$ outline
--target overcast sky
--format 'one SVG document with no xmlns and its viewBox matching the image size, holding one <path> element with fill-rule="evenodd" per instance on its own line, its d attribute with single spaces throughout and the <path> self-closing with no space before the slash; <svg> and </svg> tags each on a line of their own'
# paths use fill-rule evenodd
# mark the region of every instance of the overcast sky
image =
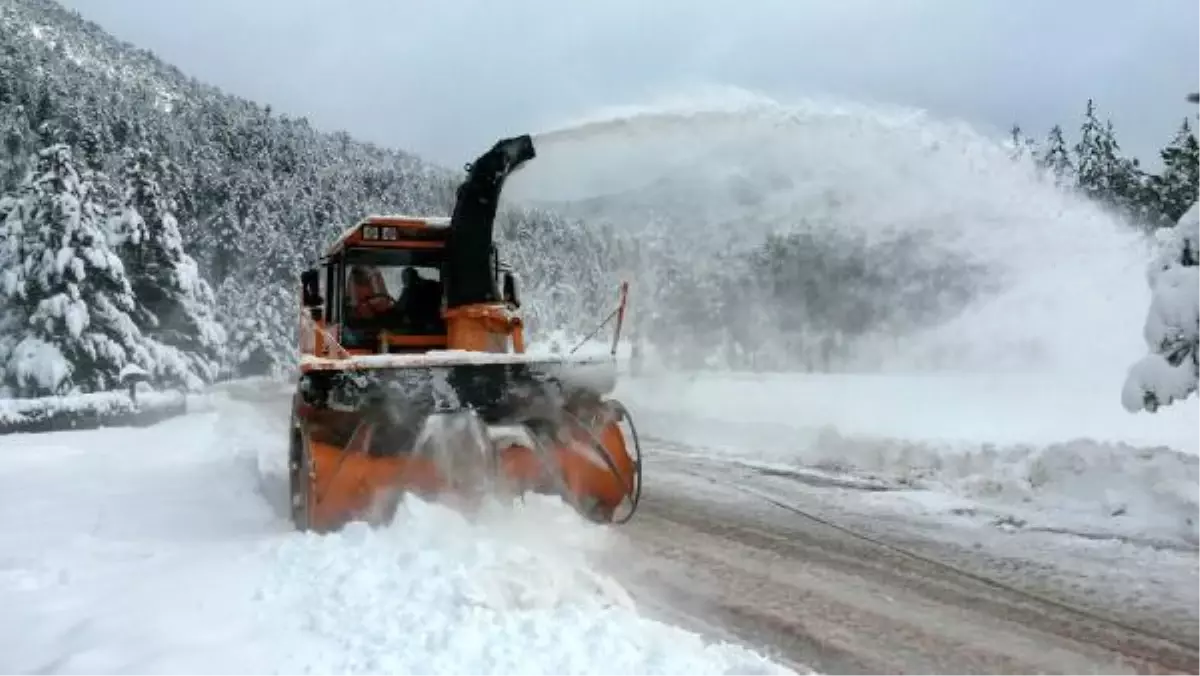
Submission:
<svg viewBox="0 0 1200 676">
<path fill-rule="evenodd" d="M 1148 162 L 1194 107 L 1183 99 L 1200 86 L 1200 4 L 1193 0 L 606 0 L 602 2 L 534 0 L 62 0 L 119 37 L 149 49 L 198 78 L 329 129 L 343 128 L 362 138 L 411 150 L 456 167 L 501 135 L 535 131 L 605 106 L 637 103 L 696 84 L 734 85 L 782 99 L 816 94 L 911 105 L 1001 131 L 1017 120 L 1040 136 L 1055 121 L 1073 130 L 1089 95 L 1113 119 L 1123 146 Z"/>
</svg>

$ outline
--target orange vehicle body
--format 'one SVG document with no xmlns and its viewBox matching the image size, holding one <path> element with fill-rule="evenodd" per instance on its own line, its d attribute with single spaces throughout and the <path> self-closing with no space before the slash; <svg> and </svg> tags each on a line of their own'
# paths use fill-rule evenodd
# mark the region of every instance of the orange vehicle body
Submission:
<svg viewBox="0 0 1200 676">
<path fill-rule="evenodd" d="M 289 458 L 293 523 L 300 530 L 329 531 L 352 520 L 389 521 L 401 495 L 476 497 L 483 491 L 517 495 L 529 491 L 558 494 L 592 520 L 617 523 L 631 516 L 640 492 L 640 450 L 625 408 L 592 383 L 572 385 L 572 369 L 607 368 L 607 362 L 569 364 L 528 358 L 514 279 L 496 279 L 508 290 L 500 300 L 441 310 L 424 331 L 385 323 L 356 334 L 350 312 L 348 270 L 359 259 L 375 261 L 386 272 L 392 255 L 437 271 L 447 240 L 447 219 L 373 215 L 347 230 L 327 251 L 319 268 L 308 271 L 302 281 L 300 337 L 300 381 L 293 405 Z M 431 435 L 430 420 L 463 415 L 468 433 L 444 440 Z M 425 399 L 438 396 L 434 380 L 453 380 L 458 403 L 429 404 Z M 511 393 L 531 383 L 548 390 L 527 407 Z M 540 418 L 521 407 L 536 409 L 552 399 L 555 409 Z M 626 286 L 620 288 L 617 332 L 623 315 Z M 378 292 L 381 307 L 393 301 L 389 293 Z"/>
</svg>

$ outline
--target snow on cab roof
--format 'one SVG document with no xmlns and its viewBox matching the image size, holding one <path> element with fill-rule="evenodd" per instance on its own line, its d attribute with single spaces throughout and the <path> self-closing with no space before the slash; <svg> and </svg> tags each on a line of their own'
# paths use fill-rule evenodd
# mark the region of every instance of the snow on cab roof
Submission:
<svg viewBox="0 0 1200 676">
<path fill-rule="evenodd" d="M 422 223 L 425 227 L 436 228 L 448 228 L 451 221 L 450 217 L 444 216 L 421 216 L 398 214 L 369 214 L 342 232 L 340 236 L 328 247 L 332 249 L 340 248 L 351 235 L 361 227 L 365 225 L 410 225 L 416 223 Z"/>
</svg>

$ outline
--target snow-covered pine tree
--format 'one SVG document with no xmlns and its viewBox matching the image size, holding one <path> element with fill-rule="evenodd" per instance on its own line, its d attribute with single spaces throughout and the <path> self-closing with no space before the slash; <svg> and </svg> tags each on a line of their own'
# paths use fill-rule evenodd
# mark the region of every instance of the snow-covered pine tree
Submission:
<svg viewBox="0 0 1200 676">
<path fill-rule="evenodd" d="M 0 306 L 0 374 L 5 365 L 15 343 L 20 318 L 14 307 Z M 6 224 L 8 215 L 14 210 L 17 204 L 15 196 L 0 194 L 0 266 L 4 265 L 7 260 L 7 252 L 12 241 L 9 237 Z M 3 286 L 5 282 L 4 268 L 0 267 L 0 299 L 4 299 Z M 0 375 L 0 397 L 9 396 L 3 377 Z"/>
<path fill-rule="evenodd" d="M 0 193 L 17 188 L 25 172 L 26 147 L 33 135 L 28 126 L 24 107 L 18 104 L 0 107 Z M 0 69 L 0 81 L 5 76 Z"/>
<path fill-rule="evenodd" d="M 1200 149 L 1197 142 L 1197 137 L 1186 117 L 1170 144 L 1159 152 L 1163 163 L 1163 171 L 1150 179 L 1150 189 L 1154 194 L 1158 209 L 1168 225 L 1177 222 L 1197 198 L 1197 194 L 1200 189 Z"/>
<path fill-rule="evenodd" d="M 1085 195 L 1127 214 L 1134 214 L 1141 198 L 1140 191 L 1143 177 L 1135 162 L 1121 156 L 1111 120 L 1101 124 L 1097 116 L 1094 101 L 1089 98 L 1078 142 L 1073 146 L 1078 186 Z"/>
<path fill-rule="evenodd" d="M 0 365 L 0 378 L 13 396 L 30 397 L 103 390 L 118 386 L 118 373 L 129 363 L 145 368 L 152 364 L 152 349 L 129 315 L 135 308 L 133 293 L 119 257 L 110 250 L 102 223 L 102 211 L 92 198 L 90 186 L 79 177 L 69 146 L 58 144 L 39 151 L 34 170 L 27 176 L 4 222 L 5 235 L 0 253 L 0 304 L 9 311 L 8 345 Z"/>
<path fill-rule="evenodd" d="M 1045 145 L 1038 158 L 1039 165 L 1053 176 L 1056 184 L 1061 187 L 1074 185 L 1076 181 L 1074 167 L 1060 125 L 1054 125 L 1049 132 Z"/>
<path fill-rule="evenodd" d="M 1174 227 L 1158 232 L 1162 245 L 1159 256 L 1148 268 L 1147 278 L 1152 291 L 1152 299 L 1143 334 L 1151 352 L 1130 368 L 1122 393 L 1122 403 L 1131 413 L 1143 409 L 1153 412 L 1160 407 L 1187 398 L 1196 391 L 1200 377 L 1198 337 L 1200 333 L 1200 225 L 1200 202 L 1194 202 Z"/>
<path fill-rule="evenodd" d="M 1037 153 L 1036 143 L 1032 138 L 1025 134 L 1018 124 L 1014 124 L 1010 130 L 1009 148 L 1010 156 L 1014 161 L 1023 161 L 1031 157 L 1035 157 Z"/>
<path fill-rule="evenodd" d="M 261 281 L 261 275 L 252 275 L 250 280 L 228 277 L 218 290 L 220 306 L 224 311 L 221 318 L 228 335 L 226 358 L 223 370 L 226 377 L 273 376 L 282 374 L 295 365 L 295 332 L 299 319 L 299 309 L 296 296 L 292 289 L 282 284 Z"/>
<path fill-rule="evenodd" d="M 215 318 L 215 296 L 210 286 L 202 277 L 195 261 L 185 252 L 170 200 L 165 197 L 158 181 L 154 158 L 148 149 L 127 152 L 123 175 L 122 204 L 111 220 L 110 229 L 128 274 L 138 307 L 134 317 L 143 333 L 165 346 L 177 350 L 179 355 L 164 353 L 164 359 L 182 358 L 183 364 L 162 363 L 160 375 L 183 383 L 212 383 L 218 376 L 226 333 Z"/>
<path fill-rule="evenodd" d="M 103 133 L 97 123 L 85 123 L 81 132 L 78 145 L 70 146 L 79 148 L 82 161 L 77 167 L 83 181 L 91 186 L 92 201 L 105 213 L 110 213 L 120 205 L 119 187 L 106 171 L 105 165 Z"/>
</svg>

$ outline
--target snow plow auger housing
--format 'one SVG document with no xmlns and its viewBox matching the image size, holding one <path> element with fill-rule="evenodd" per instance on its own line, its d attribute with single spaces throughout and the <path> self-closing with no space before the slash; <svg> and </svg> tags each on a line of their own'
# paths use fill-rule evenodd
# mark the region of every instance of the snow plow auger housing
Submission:
<svg viewBox="0 0 1200 676">
<path fill-rule="evenodd" d="M 598 357 L 535 357 L 526 354 L 516 278 L 502 263 L 492 237 L 501 188 L 510 174 L 536 155 L 530 136 L 502 139 L 469 166 L 451 217 L 370 216 L 348 229 L 301 279 L 300 375 L 293 401 L 289 453 L 291 520 L 298 530 L 329 531 L 353 520 L 389 522 L 402 493 L 468 500 L 491 494 L 518 496 L 528 491 L 559 495 L 586 516 L 601 523 L 622 523 L 634 516 L 641 494 L 641 454 L 636 432 L 625 406 L 608 396 L 616 384 L 616 347 L 624 317 L 627 285 L 621 284 L 618 306 L 603 322 L 616 319 L 611 354 Z"/>
</svg>

